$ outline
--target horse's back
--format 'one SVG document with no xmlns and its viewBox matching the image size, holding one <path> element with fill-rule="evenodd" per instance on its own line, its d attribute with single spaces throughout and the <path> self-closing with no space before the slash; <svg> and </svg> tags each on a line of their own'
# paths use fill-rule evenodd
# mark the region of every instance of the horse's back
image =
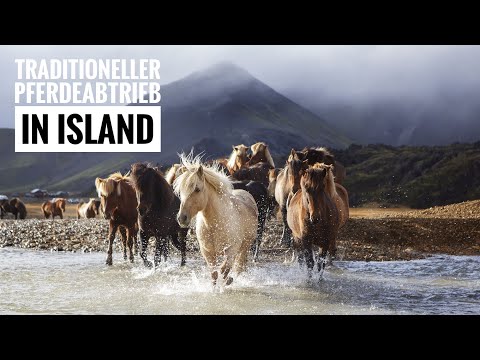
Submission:
<svg viewBox="0 0 480 360">
<path fill-rule="evenodd" d="M 258 216 L 258 209 L 255 200 L 251 194 L 247 191 L 242 189 L 236 189 L 232 191 L 232 193 L 237 201 L 241 203 L 256 217 Z"/>
</svg>

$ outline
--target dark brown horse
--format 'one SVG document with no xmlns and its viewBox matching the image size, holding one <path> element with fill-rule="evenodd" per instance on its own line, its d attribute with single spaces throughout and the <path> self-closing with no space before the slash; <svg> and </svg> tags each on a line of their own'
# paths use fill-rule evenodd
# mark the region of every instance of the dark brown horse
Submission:
<svg viewBox="0 0 480 360">
<path fill-rule="evenodd" d="M 154 261 L 156 267 L 160 263 L 162 254 L 166 261 L 168 253 L 168 244 L 167 237 L 171 237 L 173 245 L 181 251 L 181 266 L 185 265 L 186 257 L 186 236 L 189 228 L 181 228 L 177 222 L 176 218 L 180 205 L 180 201 L 175 195 L 170 185 L 158 171 L 150 166 L 142 163 L 136 163 L 131 166 L 131 176 L 132 184 L 135 190 L 138 204 L 138 212 L 139 238 L 141 242 L 141 257 L 146 267 L 152 267 L 152 263 L 147 258 L 146 252 L 149 238 L 155 236 L 156 242 Z"/>
<path fill-rule="evenodd" d="M 293 195 L 289 197 L 287 204 L 288 210 L 287 220 L 289 226 L 292 231 L 294 242 L 294 248 L 298 255 L 298 259 L 301 266 L 305 260 L 310 273 L 314 266 L 313 245 L 318 245 L 321 249 L 318 261 L 318 270 L 323 271 L 327 254 L 334 256 L 336 252 L 336 238 L 340 225 L 339 212 L 334 201 L 327 193 L 325 183 L 326 185 L 327 168 L 315 168 L 309 167 L 304 173 L 301 178 L 300 185 L 300 190 Z"/>
<path fill-rule="evenodd" d="M 27 212 L 26 208 L 24 204 L 21 200 L 17 198 L 14 198 L 10 200 L 2 200 L 0 203 L 0 218 L 3 218 L 4 214 L 8 212 L 13 214 L 15 217 L 15 219 L 25 219 L 27 214 Z"/>
<path fill-rule="evenodd" d="M 327 165 L 333 165 L 333 173 L 335 178 L 335 182 L 341 184 L 344 182 L 346 175 L 346 170 L 344 166 L 340 162 L 336 160 L 333 154 L 327 149 L 323 147 L 312 147 L 308 148 L 305 148 L 301 151 L 297 151 L 297 154 L 300 160 L 305 161 L 305 159 L 310 167 L 317 163 L 323 163 Z"/>
<path fill-rule="evenodd" d="M 258 218 L 257 235 L 256 240 L 253 247 L 253 252 L 254 260 L 257 260 L 260 247 L 264 230 L 265 223 L 267 215 L 270 211 L 271 203 L 269 199 L 267 188 L 261 183 L 256 181 L 232 181 L 233 189 L 241 189 L 246 191 L 250 193 L 253 197 L 257 206 L 258 212 Z"/>
<path fill-rule="evenodd" d="M 63 213 L 65 212 L 66 206 L 66 200 L 63 198 L 58 198 L 48 201 L 44 202 L 41 207 L 44 215 L 45 219 L 47 219 L 51 216 L 52 216 L 52 220 L 57 216 L 59 216 L 62 220 L 63 218 Z"/>
<path fill-rule="evenodd" d="M 129 250 L 129 258 L 130 262 L 134 262 L 133 249 L 134 241 L 138 232 L 137 219 L 137 201 L 135 191 L 131 185 L 128 176 L 124 176 L 119 173 L 114 173 L 106 179 L 96 178 L 95 184 L 98 194 L 101 199 L 101 208 L 105 219 L 109 220 L 109 243 L 106 262 L 107 265 L 112 265 L 113 242 L 118 229 L 121 234 L 124 253 L 124 259 L 127 260 L 127 243 Z"/>
<path fill-rule="evenodd" d="M 231 177 L 235 180 L 241 181 L 248 180 L 261 182 L 267 188 L 269 184 L 268 176 L 269 170 L 272 168 L 270 164 L 263 162 L 251 166 L 243 168 L 233 173 Z"/>
<path fill-rule="evenodd" d="M 291 232 L 287 222 L 287 208 L 286 203 L 290 193 L 296 193 L 300 187 L 300 180 L 304 170 L 308 167 L 307 163 L 299 159 L 296 151 L 293 148 L 287 160 L 285 168 L 280 171 L 276 179 L 275 194 L 275 198 L 278 204 L 282 217 L 283 225 L 283 229 L 281 243 L 290 247 L 291 239 Z"/>
</svg>

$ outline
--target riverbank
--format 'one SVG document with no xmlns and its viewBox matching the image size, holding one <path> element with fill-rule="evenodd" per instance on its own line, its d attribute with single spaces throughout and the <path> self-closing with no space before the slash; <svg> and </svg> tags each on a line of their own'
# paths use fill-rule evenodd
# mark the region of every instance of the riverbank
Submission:
<svg viewBox="0 0 480 360">
<path fill-rule="evenodd" d="M 381 218 L 379 210 L 374 211 L 374 215 L 369 216 L 367 211 L 363 211 L 361 216 L 353 216 L 341 231 L 338 238 L 338 259 L 345 260 L 378 261 L 422 259 L 429 254 L 480 255 L 480 213 L 472 210 L 479 204 L 468 204 L 462 207 L 455 204 L 463 217 L 455 217 L 452 211 L 450 217 L 444 216 L 450 209 L 440 210 L 441 216 L 435 217 L 435 210 L 409 211 L 387 212 Z M 8 219 L 0 221 L 0 247 L 14 247 L 41 250 L 84 252 L 105 252 L 107 248 L 108 221 L 101 219 L 74 219 L 54 220 L 29 219 L 18 221 Z M 281 260 L 286 258 L 286 249 L 278 245 L 282 230 L 281 223 L 272 219 L 267 224 L 262 245 L 261 259 Z M 188 237 L 188 251 L 198 251 L 198 246 L 194 236 Z M 115 244 L 115 252 L 121 252 L 121 243 L 117 237 Z M 470 207 L 468 211 L 463 211 L 466 206 Z"/>
</svg>

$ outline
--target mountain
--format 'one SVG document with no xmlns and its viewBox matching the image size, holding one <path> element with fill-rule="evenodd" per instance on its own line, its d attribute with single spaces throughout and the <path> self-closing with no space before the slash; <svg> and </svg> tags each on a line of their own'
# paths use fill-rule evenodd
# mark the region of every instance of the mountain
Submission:
<svg viewBox="0 0 480 360">
<path fill-rule="evenodd" d="M 246 71 L 231 63 L 221 63 L 162 87 L 160 104 L 149 104 L 162 107 L 162 153 L 14 153 L 14 129 L 0 129 L 0 193 L 31 190 L 36 187 L 45 188 L 51 191 L 57 190 L 78 191 L 85 193 L 93 192 L 93 181 L 96 176 L 105 176 L 117 170 L 126 170 L 134 161 L 147 161 L 161 165 L 170 164 L 178 160 L 177 153 L 195 148 L 196 152 L 204 151 L 209 159 L 229 154 L 231 150 L 231 145 L 243 143 L 248 145 L 260 141 L 268 142 L 273 155 L 285 155 L 292 147 L 299 148 L 310 145 L 319 145 L 337 148 L 345 148 L 350 143 L 349 139 L 335 131 L 321 118 L 282 95 L 252 76 Z"/>
<path fill-rule="evenodd" d="M 448 89 L 429 97 L 404 99 L 352 101 L 326 100 L 324 96 L 318 95 L 305 91 L 284 91 L 288 96 L 326 120 L 328 124 L 357 143 L 364 144 L 382 143 L 395 146 L 408 145 L 445 145 L 457 142 L 474 142 L 480 140 L 480 104 L 478 100 L 478 92 L 471 90 L 456 90 Z"/>
<path fill-rule="evenodd" d="M 336 151 L 336 157 L 347 167 L 347 175 L 345 186 L 349 192 L 350 205 L 356 206 L 373 202 L 385 205 L 404 205 L 416 208 L 423 208 L 460 202 L 469 200 L 480 199 L 480 141 L 472 144 L 457 144 L 429 147 L 425 146 L 417 147 L 408 146 L 396 147 L 384 145 L 370 145 L 366 146 L 352 145 L 346 149 Z"/>
</svg>

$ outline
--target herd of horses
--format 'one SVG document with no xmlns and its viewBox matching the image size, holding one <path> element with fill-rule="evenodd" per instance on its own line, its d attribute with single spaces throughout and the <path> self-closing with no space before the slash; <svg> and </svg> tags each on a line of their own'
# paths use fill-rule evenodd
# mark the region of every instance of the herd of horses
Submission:
<svg viewBox="0 0 480 360">
<path fill-rule="evenodd" d="M 190 227 L 195 229 L 201 253 L 210 269 L 212 281 L 215 285 L 220 277 L 227 286 L 233 281 L 232 275 L 240 273 L 245 269 L 248 252 L 252 249 L 254 261 L 258 258 L 266 219 L 277 212 L 281 214 L 283 225 L 282 243 L 295 249 L 300 264 L 306 264 L 310 274 L 315 264 L 313 253 L 315 245 L 319 247 L 318 270 L 323 271 L 328 256 L 336 256 L 336 239 L 339 229 L 344 226 L 349 216 L 348 192 L 341 184 L 345 178 L 345 169 L 326 148 L 308 148 L 298 151 L 292 149 L 283 168 L 276 168 L 267 144 L 261 142 L 248 147 L 244 145 L 233 146 L 230 158 L 205 161 L 199 156 L 181 154 L 179 163 L 174 165 L 164 174 L 156 167 L 142 163 L 134 163 L 127 174 L 114 173 L 107 178 L 96 178 L 95 183 L 104 217 L 110 220 L 107 264 L 112 265 L 113 243 L 116 233 L 120 232 L 124 248 L 124 258 L 133 261 L 136 239 L 140 242 L 140 256 L 146 267 L 156 266 L 168 257 L 169 239 L 181 253 L 181 266 L 186 262 L 186 238 Z M 151 237 L 155 238 L 154 263 L 147 259 L 147 246 Z"/>
<path fill-rule="evenodd" d="M 133 163 L 127 174 L 115 173 L 106 178 L 96 178 L 95 185 L 100 200 L 93 199 L 77 205 L 77 218 L 93 218 L 101 213 L 109 222 L 108 248 L 106 263 L 112 266 L 113 244 L 117 231 L 122 239 L 124 259 L 133 262 L 139 244 L 140 256 L 145 266 L 152 267 L 167 259 L 170 241 L 181 253 L 181 266 L 186 263 L 186 240 L 189 228 L 194 229 L 201 253 L 209 268 L 213 284 L 220 278 L 225 285 L 231 284 L 235 275 L 245 270 L 248 253 L 252 250 L 254 262 L 258 259 L 266 219 L 272 216 L 281 215 L 283 230 L 280 242 L 288 247 L 293 246 L 300 264 L 306 264 L 310 275 L 314 265 L 314 246 L 320 247 L 317 262 L 318 270 L 323 272 L 328 256 L 334 257 L 336 252 L 336 239 L 339 229 L 345 225 L 349 216 L 348 192 L 342 185 L 346 175 L 345 169 L 325 147 L 307 148 L 297 151 L 292 149 L 283 167 L 276 168 L 267 144 L 260 142 L 248 147 L 242 144 L 233 147 L 231 155 L 227 158 L 205 161 L 199 156 L 180 154 L 180 163 L 174 164 L 164 175 L 157 167 L 143 163 Z M 66 199 L 53 199 L 42 204 L 41 208 L 45 218 L 64 217 Z M 18 199 L 12 203 L 4 201 L 0 204 L 0 209 L 25 217 L 27 208 Z M 147 258 L 147 246 L 151 238 L 156 239 L 153 263 Z"/>
</svg>

